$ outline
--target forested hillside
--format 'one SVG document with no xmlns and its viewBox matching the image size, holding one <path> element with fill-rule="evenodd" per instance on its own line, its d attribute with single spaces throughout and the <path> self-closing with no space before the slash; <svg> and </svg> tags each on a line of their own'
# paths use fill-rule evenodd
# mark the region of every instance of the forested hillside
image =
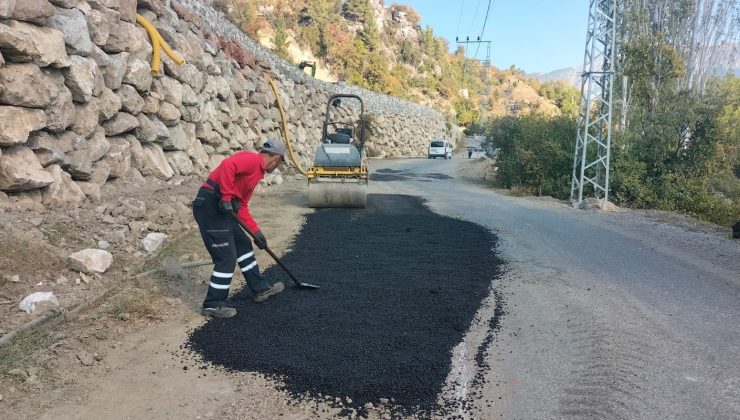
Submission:
<svg viewBox="0 0 740 420">
<path fill-rule="evenodd" d="M 577 107 L 576 90 L 562 84 L 548 83 L 544 84 L 529 78 L 521 71 L 513 67 L 509 69 L 485 68 L 475 61 L 465 59 L 465 51 L 461 47 L 451 54 L 447 41 L 435 35 L 431 27 L 422 28 L 420 15 L 409 6 L 396 4 L 384 5 L 383 0 L 215 0 L 214 4 L 247 33 L 288 61 L 297 65 L 304 60 L 317 62 L 317 77 L 332 81 L 340 80 L 435 108 L 449 116 L 451 120 L 465 127 L 478 123 L 481 117 L 527 114 L 536 111 L 556 116 L 562 107 Z M 540 96 L 545 90 L 549 96 Z"/>
</svg>

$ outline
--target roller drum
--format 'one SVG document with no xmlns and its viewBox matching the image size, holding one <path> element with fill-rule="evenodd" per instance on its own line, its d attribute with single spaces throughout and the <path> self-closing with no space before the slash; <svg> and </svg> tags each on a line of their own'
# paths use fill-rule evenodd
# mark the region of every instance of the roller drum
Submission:
<svg viewBox="0 0 740 420">
<path fill-rule="evenodd" d="M 336 208 L 365 208 L 367 199 L 367 182 L 343 182 L 318 181 L 309 183 L 309 207 L 314 208 L 323 208 L 327 207 Z"/>
</svg>

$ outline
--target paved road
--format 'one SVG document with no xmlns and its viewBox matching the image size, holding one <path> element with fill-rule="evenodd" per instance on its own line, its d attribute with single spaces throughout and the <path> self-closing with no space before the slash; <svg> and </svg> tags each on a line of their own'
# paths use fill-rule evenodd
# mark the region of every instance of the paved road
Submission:
<svg viewBox="0 0 740 420">
<path fill-rule="evenodd" d="M 469 137 L 465 137 L 464 140 L 468 153 L 471 153 L 470 158 L 478 158 L 485 157 L 485 151 L 474 151 L 476 150 L 471 151 L 470 149 L 481 149 L 481 144 L 485 137 L 483 136 L 471 136 Z M 460 156 L 464 158 L 468 156 Z"/>
<path fill-rule="evenodd" d="M 502 278 L 492 281 L 492 293 L 453 356 L 453 371 L 448 379 L 447 398 L 472 399 L 473 411 L 459 411 L 464 417 L 520 419 L 582 418 L 686 418 L 740 418 L 740 242 L 686 230 L 629 212 L 609 213 L 579 211 L 557 201 L 507 197 L 455 178 L 459 166 L 471 163 L 458 157 L 451 160 L 388 160 L 371 162 L 371 172 L 404 171 L 391 180 L 371 182 L 370 192 L 422 195 L 435 212 L 476 222 L 496 232 L 502 241 L 500 252 L 508 264 Z M 474 359 L 477 349 L 485 342 L 496 301 L 503 303 L 502 325 L 490 347 L 481 373 L 486 381 L 482 388 L 475 386 L 474 376 L 481 370 Z"/>
</svg>

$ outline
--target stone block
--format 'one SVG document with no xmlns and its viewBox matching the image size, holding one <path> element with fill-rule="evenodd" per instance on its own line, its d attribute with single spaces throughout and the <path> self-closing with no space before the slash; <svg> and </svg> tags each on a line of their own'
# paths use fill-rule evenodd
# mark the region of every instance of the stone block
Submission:
<svg viewBox="0 0 740 420">
<path fill-rule="evenodd" d="M 45 127 L 47 118 L 46 114 L 41 110 L 10 106 L 0 106 L 0 146 L 9 146 L 23 144 L 27 141 L 30 133 Z"/>
<path fill-rule="evenodd" d="M 47 19 L 54 15 L 56 10 L 49 2 L 48 0 L 16 0 L 16 4 L 13 13 L 12 18 L 18 20 L 30 22 L 42 25 L 46 23 Z"/>
<path fill-rule="evenodd" d="M 87 56 L 91 54 L 93 50 L 93 44 L 88 27 L 88 22 L 84 14 L 79 9 L 58 9 L 57 13 L 47 21 L 47 26 L 62 32 L 66 47 L 67 53 L 76 55 Z"/>
<path fill-rule="evenodd" d="M 64 71 L 65 77 L 65 83 L 72 95 L 74 101 L 83 103 L 87 102 L 92 98 L 95 85 L 95 80 L 99 70 L 94 60 L 76 55 L 71 56 L 71 66 Z"/>
<path fill-rule="evenodd" d="M 103 127 L 107 136 L 114 136 L 126 133 L 133 130 L 139 126 L 137 118 L 130 114 L 124 112 L 120 112 L 112 118 L 104 122 Z"/>
<path fill-rule="evenodd" d="M 59 165 L 52 165 L 45 169 L 53 177 L 53 182 L 42 190 L 42 194 L 43 204 L 49 206 L 56 206 L 71 203 L 79 203 L 85 200 L 85 195 L 81 188 L 73 181 L 71 175 L 63 171 Z"/>
<path fill-rule="evenodd" d="M 36 156 L 30 148 L 23 146 L 13 146 L 4 150 L 0 156 L 0 190 L 8 192 L 33 190 L 44 187 L 50 184 L 54 181 L 53 177 L 43 169 Z"/>
<path fill-rule="evenodd" d="M 34 108 L 44 108 L 50 104 L 52 98 L 57 96 L 58 90 L 53 81 L 40 70 L 35 64 L 26 63 L 24 64 L 11 64 L 0 67 L 0 104 L 19 106 Z"/>
</svg>

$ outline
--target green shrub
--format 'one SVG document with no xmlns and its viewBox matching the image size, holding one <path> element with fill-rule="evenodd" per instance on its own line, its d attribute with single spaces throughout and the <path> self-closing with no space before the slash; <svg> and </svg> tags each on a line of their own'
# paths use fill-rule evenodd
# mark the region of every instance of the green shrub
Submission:
<svg viewBox="0 0 740 420">
<path fill-rule="evenodd" d="M 662 189 L 663 195 L 660 199 L 660 208 L 664 210 L 683 212 L 704 220 L 711 221 L 722 225 L 729 226 L 740 219 L 740 202 L 720 198 L 713 195 L 701 179 L 672 174 L 662 179 Z"/>
<path fill-rule="evenodd" d="M 534 114 L 519 118 L 505 117 L 492 120 L 488 127 L 488 145 L 498 150 L 497 164 L 499 168 L 495 181 L 498 186 L 526 191 L 532 194 L 552 196 L 561 199 L 568 199 L 570 192 L 570 179 L 572 171 L 572 149 L 574 145 L 576 129 L 575 120 L 565 116 L 553 117 Z"/>
<path fill-rule="evenodd" d="M 633 160 L 624 157 L 612 159 L 611 165 L 610 182 L 610 200 L 620 205 L 624 205 L 628 204 L 643 207 L 654 207 L 656 203 L 656 196 L 650 184 L 646 183 L 646 177 L 647 167 L 644 162 Z"/>
</svg>

